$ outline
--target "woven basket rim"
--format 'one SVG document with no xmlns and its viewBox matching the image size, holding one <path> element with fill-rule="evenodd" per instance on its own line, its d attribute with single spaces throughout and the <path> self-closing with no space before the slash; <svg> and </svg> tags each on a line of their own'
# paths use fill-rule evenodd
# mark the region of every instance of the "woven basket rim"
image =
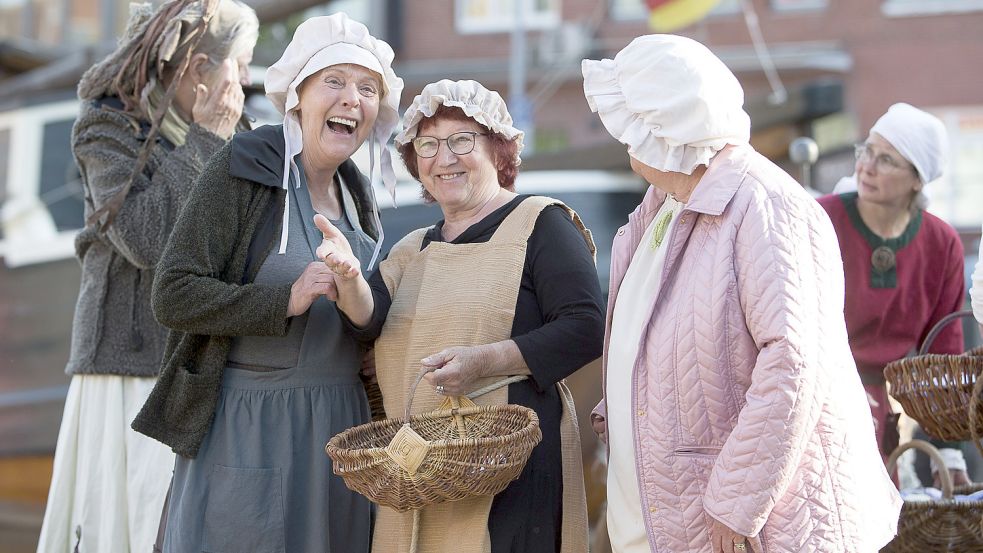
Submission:
<svg viewBox="0 0 983 553">
<path fill-rule="evenodd" d="M 952 362 L 959 366 L 978 367 L 983 367 L 983 356 L 976 355 L 956 354 L 924 354 L 926 355 L 915 356 L 892 361 L 886 365 L 883 371 L 885 378 L 889 378 L 901 370 L 913 368 L 924 371 L 929 371 L 931 367 L 942 365 L 951 366 Z"/>
<path fill-rule="evenodd" d="M 519 439 L 535 431 L 539 425 L 538 415 L 532 408 L 511 404 L 499 405 L 480 406 L 466 409 L 474 413 L 490 413 L 510 411 L 518 411 L 526 416 L 526 423 L 522 428 L 503 436 L 489 436 L 477 438 L 463 438 L 428 440 L 429 448 L 434 449 L 444 449 L 465 446 L 471 447 L 475 445 L 487 446 L 499 445 Z M 326 447 L 338 452 L 357 452 L 366 454 L 382 452 L 386 447 L 360 448 L 352 448 L 342 447 L 338 444 L 354 433 L 366 432 L 381 428 L 387 428 L 394 425 L 398 428 L 416 421 L 448 418 L 452 416 L 452 411 L 431 411 L 431 412 L 412 415 L 408 424 L 403 417 L 389 418 L 379 421 L 374 421 L 346 429 L 332 437 L 328 442 Z"/>
</svg>

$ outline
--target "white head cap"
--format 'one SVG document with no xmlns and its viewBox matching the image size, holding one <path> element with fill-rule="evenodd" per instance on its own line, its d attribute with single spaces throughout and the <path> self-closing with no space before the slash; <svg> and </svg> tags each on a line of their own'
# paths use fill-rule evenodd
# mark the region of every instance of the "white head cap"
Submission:
<svg viewBox="0 0 983 553">
<path fill-rule="evenodd" d="M 869 132 L 878 134 L 886 140 L 907 160 L 914 166 L 923 184 L 927 184 L 941 177 L 947 164 L 948 141 L 945 126 L 938 118 L 907 103 L 896 103 L 890 107 L 886 113 L 879 118 Z"/>
<path fill-rule="evenodd" d="M 303 148 L 300 120 L 296 111 L 299 101 L 297 89 L 304 79 L 332 65 L 355 64 L 376 72 L 381 78 L 385 91 L 370 138 L 370 182 L 374 175 L 376 149 L 380 150 L 382 181 L 394 199 L 396 180 L 390 153 L 386 145 L 399 120 L 398 108 L 404 82 L 392 70 L 393 50 L 387 43 L 372 36 L 364 25 L 340 12 L 332 15 L 310 18 L 299 25 L 280 59 L 268 69 L 265 79 L 266 95 L 284 117 L 285 154 L 282 186 L 287 187 L 292 168 L 297 171 L 294 158 Z M 287 237 L 287 220 L 288 206 L 284 211 L 284 223 L 279 253 L 285 253 Z"/>
<path fill-rule="evenodd" d="M 395 138 L 396 143 L 402 145 L 410 142 L 417 136 L 419 124 L 423 119 L 432 117 L 441 105 L 460 108 L 466 115 L 495 133 L 517 142 L 518 147 L 517 154 L 522 151 L 524 133 L 513 126 L 513 121 L 502 98 L 497 92 L 487 89 L 478 82 L 471 80 L 453 81 L 445 79 L 425 86 L 421 93 L 416 96 L 403 115 L 403 129 Z"/>
<path fill-rule="evenodd" d="M 612 136 L 628 146 L 629 153 L 638 160 L 658 170 L 691 174 L 698 165 L 708 165 L 713 155 L 727 145 L 748 143 L 750 135 L 750 118 L 743 109 L 744 93 L 735 76 L 711 51 L 698 42 L 681 36 L 656 34 L 638 37 L 611 59 L 583 60 L 584 92 L 590 108 L 599 115 L 603 124 Z"/>
</svg>

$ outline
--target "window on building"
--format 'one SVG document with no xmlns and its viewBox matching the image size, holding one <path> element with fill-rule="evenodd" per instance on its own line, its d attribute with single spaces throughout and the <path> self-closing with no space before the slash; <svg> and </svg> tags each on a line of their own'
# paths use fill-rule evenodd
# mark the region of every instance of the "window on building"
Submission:
<svg viewBox="0 0 983 553">
<path fill-rule="evenodd" d="M 888 16 L 898 17 L 913 16 L 955 14 L 983 11 L 983 0 L 885 0 L 882 5 L 882 13 Z"/>
<path fill-rule="evenodd" d="M 649 11 L 644 0 L 610 0 L 611 6 L 611 15 L 612 19 L 629 21 L 630 20 L 647 19 Z M 710 12 L 709 16 L 724 15 L 732 15 L 740 12 L 740 0 L 720 0 L 714 9 Z"/>
<path fill-rule="evenodd" d="M 455 0 L 455 23 L 456 31 L 463 34 L 491 33 L 511 31 L 515 25 L 515 0 Z M 561 22 L 561 0 L 517 0 L 523 3 L 523 24 L 526 29 L 547 29 L 556 27 Z"/>
<path fill-rule="evenodd" d="M 785 12 L 820 10 L 824 9 L 829 5 L 829 0 L 770 0 L 771 7 L 774 11 Z"/>
</svg>

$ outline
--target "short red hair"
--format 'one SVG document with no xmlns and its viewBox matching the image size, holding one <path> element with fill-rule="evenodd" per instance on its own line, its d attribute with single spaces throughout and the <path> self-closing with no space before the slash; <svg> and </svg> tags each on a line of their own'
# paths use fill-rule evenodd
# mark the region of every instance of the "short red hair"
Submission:
<svg viewBox="0 0 983 553">
<path fill-rule="evenodd" d="M 499 133 L 494 133 L 479 122 L 478 125 L 487 135 L 491 148 L 492 157 L 496 166 L 498 183 L 501 187 L 514 192 L 514 186 L 520 161 L 519 157 L 518 144 L 515 140 L 511 140 Z M 419 122 L 418 129 L 428 122 L 434 122 L 439 119 L 466 122 L 476 122 L 459 108 L 440 104 L 432 117 L 425 118 Z M 411 142 L 397 146 L 397 151 L 409 172 L 419 183 L 420 179 L 416 153 Z M 428 203 L 436 200 L 423 188 L 421 195 Z"/>
</svg>

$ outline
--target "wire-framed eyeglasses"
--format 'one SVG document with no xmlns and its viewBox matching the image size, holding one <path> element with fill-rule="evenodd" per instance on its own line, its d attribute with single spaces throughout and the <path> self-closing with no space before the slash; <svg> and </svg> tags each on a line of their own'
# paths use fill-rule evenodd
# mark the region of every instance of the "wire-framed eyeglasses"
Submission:
<svg viewBox="0 0 983 553">
<path fill-rule="evenodd" d="M 463 131 L 454 133 L 443 139 L 430 136 L 418 136 L 412 140 L 412 143 L 415 153 L 422 158 L 433 158 L 438 152 L 440 142 L 445 142 L 450 151 L 457 155 L 463 155 L 471 153 L 475 146 L 476 136 L 486 136 L 486 133 L 481 133 L 469 131 Z"/>
<path fill-rule="evenodd" d="M 854 146 L 855 150 L 855 160 L 865 163 L 872 160 L 877 170 L 885 173 L 902 171 L 910 167 L 913 169 L 910 164 L 905 161 L 901 161 L 885 153 L 876 154 L 869 144 L 865 143 L 859 143 Z"/>
</svg>

